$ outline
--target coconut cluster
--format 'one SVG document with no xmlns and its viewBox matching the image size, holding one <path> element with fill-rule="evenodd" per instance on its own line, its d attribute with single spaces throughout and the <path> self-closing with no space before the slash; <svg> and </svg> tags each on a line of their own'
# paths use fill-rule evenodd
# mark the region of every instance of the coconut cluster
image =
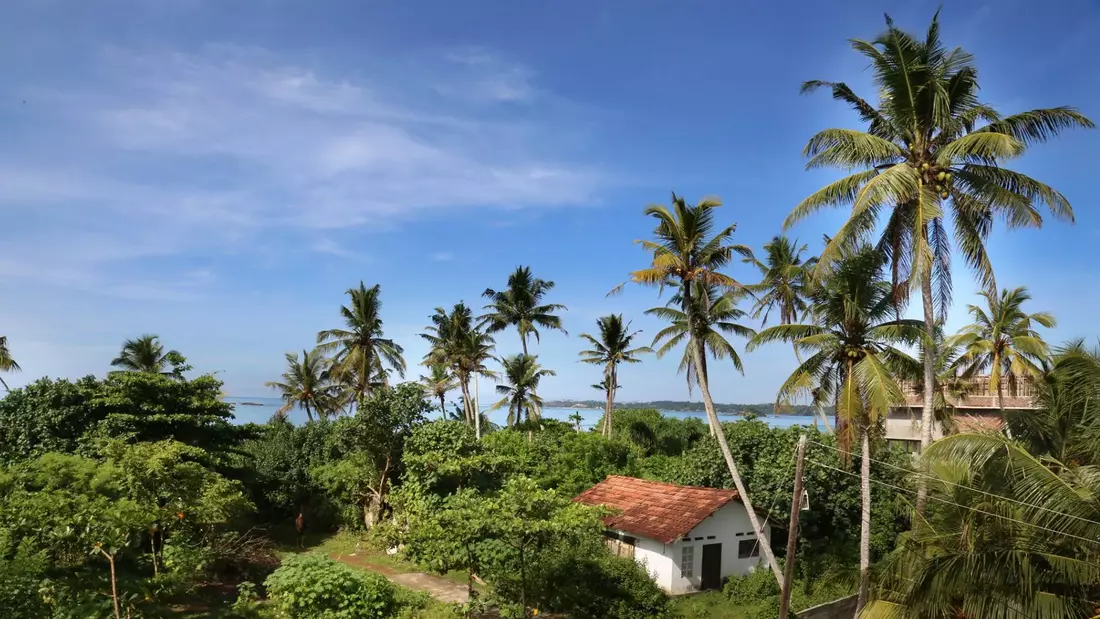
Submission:
<svg viewBox="0 0 1100 619">
<path fill-rule="evenodd" d="M 949 192 L 953 176 L 950 171 L 933 167 L 927 163 L 923 163 L 920 167 L 925 183 L 934 185 L 935 189 L 942 199 L 946 199 L 950 196 Z"/>
</svg>

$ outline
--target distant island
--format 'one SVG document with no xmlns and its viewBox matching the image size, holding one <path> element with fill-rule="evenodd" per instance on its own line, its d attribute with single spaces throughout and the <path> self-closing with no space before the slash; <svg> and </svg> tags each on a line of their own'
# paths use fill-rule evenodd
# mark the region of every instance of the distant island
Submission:
<svg viewBox="0 0 1100 619">
<path fill-rule="evenodd" d="M 814 408 L 809 405 L 791 405 L 777 412 L 774 403 L 744 404 L 725 404 L 715 403 L 716 412 L 723 415 L 738 415 L 753 414 L 763 416 L 777 414 L 781 415 L 808 416 L 814 415 Z M 616 403 L 615 408 L 620 409 L 655 409 L 667 411 L 702 412 L 706 409 L 702 401 L 648 401 L 646 402 L 624 402 Z M 595 400 L 548 400 L 543 403 L 544 408 L 603 409 L 605 405 L 603 401 Z"/>
<path fill-rule="evenodd" d="M 261 403 L 251 402 L 236 402 L 238 403 L 234 403 L 234 405 L 241 406 L 263 406 L 265 405 Z"/>
</svg>

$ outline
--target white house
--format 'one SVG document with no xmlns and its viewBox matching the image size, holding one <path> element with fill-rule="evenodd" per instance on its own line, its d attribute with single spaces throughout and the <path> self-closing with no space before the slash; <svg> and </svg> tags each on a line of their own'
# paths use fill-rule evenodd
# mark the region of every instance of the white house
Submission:
<svg viewBox="0 0 1100 619">
<path fill-rule="evenodd" d="M 576 497 L 577 502 L 610 508 L 614 513 L 604 519 L 611 548 L 620 555 L 631 556 L 646 568 L 656 583 L 667 592 L 677 594 L 719 588 L 724 578 L 749 572 L 761 562 L 761 553 L 746 510 L 735 490 L 683 486 L 613 475 Z M 765 525 L 765 536 L 771 540 L 770 528 Z"/>
</svg>

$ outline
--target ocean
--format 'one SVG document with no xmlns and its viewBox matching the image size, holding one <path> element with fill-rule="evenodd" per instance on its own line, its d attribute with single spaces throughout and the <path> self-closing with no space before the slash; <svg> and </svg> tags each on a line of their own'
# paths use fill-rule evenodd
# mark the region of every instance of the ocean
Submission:
<svg viewBox="0 0 1100 619">
<path fill-rule="evenodd" d="M 281 399 L 271 397 L 226 397 L 225 401 L 234 404 L 235 423 L 266 423 L 282 405 Z M 570 415 L 578 411 L 583 418 L 582 427 L 591 429 L 598 423 L 603 413 L 602 409 L 545 408 L 542 413 L 544 418 L 555 419 L 568 422 Z M 773 415 L 759 418 L 774 427 L 813 426 L 818 423 L 812 416 L 783 415 L 779 416 Z M 664 416 L 683 418 L 696 417 L 704 420 L 706 414 L 701 411 L 684 411 L 662 410 Z M 505 423 L 507 416 L 506 409 L 488 412 L 489 419 L 494 423 L 501 425 Z M 299 409 L 295 409 L 290 412 L 290 420 L 297 424 L 304 423 L 306 419 L 305 411 Z M 724 420 L 734 421 L 740 418 L 735 416 L 719 415 Z M 438 417 L 437 411 L 432 417 Z M 453 400 L 448 400 L 449 407 Z"/>
</svg>

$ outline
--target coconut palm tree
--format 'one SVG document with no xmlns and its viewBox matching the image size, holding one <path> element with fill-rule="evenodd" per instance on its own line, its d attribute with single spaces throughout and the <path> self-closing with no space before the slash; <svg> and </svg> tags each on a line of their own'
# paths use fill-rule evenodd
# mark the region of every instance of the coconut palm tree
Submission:
<svg viewBox="0 0 1100 619">
<path fill-rule="evenodd" d="M 339 407 L 338 386 L 332 379 L 332 368 L 327 358 L 317 349 L 310 351 L 303 350 L 301 358 L 296 354 L 286 353 L 287 369 L 282 375 L 282 381 L 268 381 L 265 386 L 278 390 L 284 405 L 275 413 L 284 417 L 293 407 L 304 409 L 310 422 L 314 421 L 314 412 L 323 421 Z"/>
<path fill-rule="evenodd" d="M 493 338 L 475 325 L 471 310 L 461 301 L 449 313 L 442 307 L 436 308 L 430 319 L 432 323 L 421 336 L 430 343 L 430 349 L 424 359 L 424 365 L 443 365 L 449 368 L 462 390 L 464 419 L 473 426 L 480 437 L 480 416 L 470 391 L 470 382 L 476 375 L 495 379 L 496 373 L 488 369 L 487 362 L 493 359 Z"/>
<path fill-rule="evenodd" d="M 420 381 L 424 389 L 439 400 L 441 413 L 446 414 L 445 399 L 447 393 L 458 386 L 457 381 L 447 365 L 440 363 L 429 365 L 430 371 L 429 375 L 421 375 Z"/>
<path fill-rule="evenodd" d="M 368 288 L 361 282 L 359 287 L 347 290 L 351 303 L 347 306 L 341 306 L 340 311 L 345 327 L 320 331 L 317 336 L 318 349 L 322 354 L 333 355 L 333 372 L 336 379 L 348 375 L 356 377 L 350 399 L 359 399 L 370 396 L 375 380 L 381 375 L 384 381 L 389 369 L 395 371 L 403 378 L 405 373 L 406 365 L 402 355 L 404 349 L 392 340 L 384 337 L 383 322 L 380 316 L 381 304 L 379 284 Z"/>
<path fill-rule="evenodd" d="M 497 393 L 505 396 L 491 408 L 496 411 L 507 404 L 509 412 L 506 425 L 516 425 L 523 421 L 538 421 L 541 417 L 542 400 L 537 394 L 537 388 L 542 378 L 557 375 L 553 370 L 541 368 L 537 362 L 537 356 L 521 354 L 507 357 L 502 360 L 502 377 L 505 384 L 495 386 Z"/>
<path fill-rule="evenodd" d="M 735 226 L 730 225 L 715 231 L 714 212 L 721 204 L 717 199 L 708 198 L 692 206 L 673 192 L 671 209 L 661 205 L 648 206 L 644 214 L 657 220 L 653 240 L 636 241 L 652 256 L 649 267 L 631 273 L 630 282 L 661 289 L 672 288 L 679 294 L 689 333 L 696 333 L 696 322 L 700 320 L 698 304 L 692 302 L 696 287 L 717 287 L 724 290 L 738 290 L 742 287 L 736 280 L 718 271 L 731 263 L 734 251 L 731 241 Z M 708 378 L 703 360 L 706 353 L 699 338 L 688 338 L 688 350 L 695 368 L 700 370 L 696 374 L 708 420 L 760 543 L 763 552 L 778 582 L 782 583 L 782 573 L 766 538 L 741 477 L 717 415 L 710 393 Z M 622 289 L 622 284 L 611 292 Z"/>
<path fill-rule="evenodd" d="M 528 354 L 527 338 L 532 334 L 538 342 L 540 336 L 538 328 L 553 329 L 566 333 L 560 318 L 553 313 L 567 309 L 564 305 L 542 303 L 543 297 L 554 288 L 554 282 L 535 278 L 529 267 L 520 266 L 509 276 L 507 288 L 501 292 L 487 288 L 482 295 L 492 301 L 484 307 L 489 312 L 479 318 L 481 325 L 490 334 L 502 331 L 514 325 L 520 336 L 524 355 Z"/>
<path fill-rule="evenodd" d="M 915 520 L 913 530 L 900 536 L 897 549 L 882 562 L 876 601 L 868 608 L 867 617 L 902 619 L 930 617 L 1034 617 L 1039 619 L 1094 616 L 1100 601 L 1100 543 L 1100 442 L 1095 429 L 1100 426 L 1100 358 L 1076 341 L 1054 353 L 1052 368 L 1036 386 L 1039 409 L 1005 414 L 1013 438 L 992 434 L 959 434 L 936 441 L 925 454 L 936 463 L 930 470 L 930 508 L 925 518 Z"/>
<path fill-rule="evenodd" d="M 729 359 L 737 371 L 743 375 L 743 365 L 739 354 L 725 336 L 732 335 L 749 338 L 755 335 L 755 331 L 736 322 L 744 318 L 746 313 L 737 306 L 744 295 L 742 289 L 721 294 L 716 286 L 697 286 L 694 293 L 695 327 L 693 338 L 689 329 L 687 313 L 677 308 L 683 306 L 678 292 L 665 307 L 653 308 L 644 312 L 672 323 L 656 334 L 652 346 L 657 347 L 657 355 L 659 359 L 686 340 L 690 343 L 685 349 L 678 371 L 686 374 L 689 392 L 698 381 L 699 368 L 708 375 L 707 354 L 717 360 Z M 698 341 L 703 351 L 701 366 L 696 366 L 692 352 L 691 341 Z"/>
<path fill-rule="evenodd" d="M 17 362 L 13 358 L 10 351 L 7 340 L 7 336 L 0 336 L 0 372 L 9 372 L 20 371 L 21 369 Z M 4 386 L 5 390 L 9 390 L 7 384 L 0 377 L 0 385 Z"/>
<path fill-rule="evenodd" d="M 172 373 L 168 369 L 174 359 L 181 357 L 179 352 L 173 350 L 165 351 L 157 335 L 144 334 L 138 338 L 125 341 L 118 357 L 111 361 L 111 366 L 120 368 L 124 371 L 165 374 Z"/>
<path fill-rule="evenodd" d="M 1065 129 L 1094 126 L 1090 120 L 1070 107 L 1046 108 L 1005 116 L 979 100 L 977 75 L 972 56 L 959 48 L 949 51 L 940 42 L 938 12 L 922 40 L 899 29 L 887 15 L 885 32 L 871 41 L 852 39 L 852 48 L 870 60 L 873 83 L 879 92 L 878 107 L 860 97 L 845 83 L 812 80 L 803 84 L 803 93 L 826 87 L 834 98 L 850 105 L 868 129 L 826 129 L 811 137 L 804 150 L 808 168 L 834 166 L 855 172 L 818 190 L 795 207 L 784 223 L 785 228 L 823 208 L 851 205 L 851 215 L 823 250 L 818 270 L 836 257 L 841 249 L 881 229 L 877 247 L 890 259 L 891 276 L 899 302 L 910 288 L 920 288 L 926 334 L 932 340 L 937 319 L 942 320 L 951 295 L 950 259 L 952 239 L 986 290 L 997 290 L 985 244 L 995 218 L 1002 218 L 1012 227 L 1039 227 L 1043 221 L 1039 208 L 1045 206 L 1055 218 L 1073 221 L 1073 211 L 1067 199 L 1056 190 L 1003 164 L 1025 152 L 1029 146 L 1049 140 Z M 935 360 L 931 354 L 925 356 L 921 449 L 931 443 L 934 406 Z M 923 509 L 923 488 L 918 507 Z"/>
<path fill-rule="evenodd" d="M 1011 290 L 1005 289 L 998 295 L 987 292 L 980 293 L 987 303 L 988 311 L 976 305 L 968 305 L 968 310 L 974 320 L 950 340 L 950 345 L 961 347 L 963 351 L 954 364 L 966 379 L 985 372 L 989 372 L 989 388 L 997 394 L 998 406 L 1003 409 L 1003 380 L 1007 380 L 1013 387 L 1019 379 L 1036 379 L 1041 377 L 1050 354 L 1049 348 L 1033 325 L 1051 328 L 1056 324 L 1054 317 L 1047 312 L 1025 313 L 1021 306 L 1032 298 L 1025 288 L 1019 287 Z"/>
<path fill-rule="evenodd" d="M 765 260 L 758 259 L 750 247 L 739 248 L 743 261 L 759 270 L 762 280 L 744 287 L 756 297 L 751 316 L 754 320 L 760 318 L 762 326 L 766 326 L 772 310 L 778 312 L 780 324 L 791 324 L 799 320 L 806 309 L 807 288 L 812 270 L 817 262 L 816 256 L 803 261 L 802 254 L 808 249 L 806 244 L 799 246 L 797 241 L 779 234 L 763 246 Z"/>
<path fill-rule="evenodd" d="M 617 366 L 622 363 L 640 363 L 638 355 L 653 351 L 647 346 L 631 348 L 634 339 L 642 330 L 630 332 L 630 321 L 624 323 L 621 314 L 611 314 L 597 319 L 599 338 L 583 332 L 580 337 L 590 342 L 592 348 L 580 352 L 581 362 L 604 365 L 604 378 L 603 383 L 606 397 L 605 412 L 602 430 L 604 436 L 610 438 L 612 424 L 611 420 L 615 390 L 619 387 L 618 381 Z"/>
<path fill-rule="evenodd" d="M 915 368 L 919 362 L 894 346 L 898 344 L 914 345 L 923 341 L 922 323 L 916 320 L 894 319 L 896 309 L 891 284 L 881 278 L 884 260 L 879 252 L 868 246 L 846 252 L 832 265 L 829 273 L 811 292 L 809 314 L 813 319 L 812 323 L 779 325 L 761 331 L 747 346 L 750 350 L 761 344 L 776 341 L 789 341 L 809 355 L 780 387 L 776 400 L 786 404 L 807 396 L 833 402 L 836 408 L 838 445 L 844 455 L 850 453 L 855 434 L 860 438 L 862 494 L 859 607 L 863 607 L 867 600 L 870 563 L 870 482 L 871 438 L 880 428 L 891 406 L 905 401 L 896 375 Z"/>
</svg>

